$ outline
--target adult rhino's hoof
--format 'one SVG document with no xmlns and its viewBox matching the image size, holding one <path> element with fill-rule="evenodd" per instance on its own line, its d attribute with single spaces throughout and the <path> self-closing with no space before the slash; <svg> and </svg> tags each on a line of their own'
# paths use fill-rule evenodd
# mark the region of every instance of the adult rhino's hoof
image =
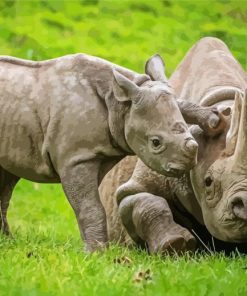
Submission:
<svg viewBox="0 0 247 296">
<path fill-rule="evenodd" d="M 166 255 L 169 254 L 174 254 L 178 253 L 178 254 L 182 253 L 185 247 L 186 243 L 186 241 L 183 236 L 177 235 L 170 235 L 170 236 L 164 239 L 160 242 L 160 245 L 158 253 Z"/>
<path fill-rule="evenodd" d="M 197 246 L 197 240 L 193 237 L 189 238 L 186 242 L 186 251 L 189 251 L 194 252 Z"/>
<path fill-rule="evenodd" d="M 149 250 L 151 254 L 171 255 L 176 254 L 181 255 L 187 252 L 191 252 L 195 251 L 197 243 L 196 239 L 188 232 L 186 231 L 187 232 L 182 231 L 182 233 L 178 234 L 168 234 L 156 244 L 149 244 Z"/>
</svg>

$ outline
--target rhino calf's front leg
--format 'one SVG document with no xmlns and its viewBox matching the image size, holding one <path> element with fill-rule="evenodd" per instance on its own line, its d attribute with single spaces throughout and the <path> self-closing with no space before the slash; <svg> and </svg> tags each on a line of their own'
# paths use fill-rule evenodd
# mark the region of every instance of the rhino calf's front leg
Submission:
<svg viewBox="0 0 247 296">
<path fill-rule="evenodd" d="M 75 213 L 78 223 L 81 235 L 86 244 L 86 251 L 92 252 L 105 247 L 107 240 L 107 232 L 105 211 L 100 200 L 98 190 L 98 176 L 100 163 L 92 161 L 93 162 L 86 162 L 67 167 L 63 170 L 61 178 L 62 185 L 66 195 Z"/>
<path fill-rule="evenodd" d="M 196 246 L 196 239 L 192 236 L 188 230 L 179 225 L 174 222 L 172 214 L 168 204 L 164 198 L 144 192 L 123 198 L 119 206 L 119 213 L 122 220 L 123 224 L 131 237 L 137 244 L 143 241 L 147 243 L 150 253 L 159 253 L 163 254 L 172 253 L 182 253 L 186 251 L 193 251 Z"/>
<path fill-rule="evenodd" d="M 20 178 L 8 172 L 1 168 L 0 169 L 0 230 L 3 234 L 11 236 L 7 219 L 7 213 L 9 205 L 10 200 L 15 186 L 19 179 Z"/>
</svg>

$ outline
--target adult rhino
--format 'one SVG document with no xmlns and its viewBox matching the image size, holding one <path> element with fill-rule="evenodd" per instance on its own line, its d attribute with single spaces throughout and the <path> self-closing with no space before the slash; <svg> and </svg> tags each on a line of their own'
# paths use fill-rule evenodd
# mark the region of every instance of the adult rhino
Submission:
<svg viewBox="0 0 247 296">
<path fill-rule="evenodd" d="M 225 124 L 221 134 L 211 137 L 205 134 L 200 128 L 192 126 L 191 131 L 199 145 L 198 162 L 191 172 L 178 179 L 162 176 L 149 168 L 140 160 L 135 157 L 127 157 L 115 167 L 102 182 L 100 190 L 101 198 L 107 212 L 109 235 L 112 240 L 130 243 L 130 237 L 138 244 L 142 245 L 147 244 L 150 253 L 169 251 L 175 251 L 180 252 L 195 249 L 197 235 L 206 241 L 212 238 L 208 232 L 221 241 L 215 240 L 219 249 L 228 249 L 229 245 L 221 242 L 236 242 L 241 250 L 247 252 L 247 155 L 246 150 L 247 142 L 247 99 L 246 95 L 247 81 L 247 75 L 222 41 L 218 39 L 208 37 L 202 39 L 191 48 L 172 76 L 169 82 L 174 89 L 178 98 L 184 99 L 188 98 L 191 102 L 205 106 L 216 106 L 221 112 L 222 120 Z M 117 189 L 116 197 L 119 206 L 112 201 Z"/>
<path fill-rule="evenodd" d="M 10 198 L 14 187 L 21 177 L 36 182 L 61 182 L 65 192 L 77 218 L 81 234 L 85 240 L 87 250 L 92 251 L 107 243 L 107 236 L 105 212 L 99 198 L 98 187 L 104 174 L 117 162 L 127 154 L 136 154 L 151 168 L 163 174 L 177 175 L 195 165 L 196 161 L 197 146 L 185 123 L 177 103 L 164 75 L 164 63 L 160 56 L 156 55 L 149 59 L 146 65 L 146 74 L 142 75 L 127 69 L 98 58 L 82 54 L 74 54 L 51 60 L 38 62 L 28 61 L 6 56 L 0 56 L 0 129 L 1 133 L 0 156 L 0 182 L 1 228 L 4 233 L 10 233 L 6 216 Z M 212 111 L 206 108 L 203 116 L 192 106 L 188 111 L 180 101 L 182 112 L 189 121 L 200 121 L 205 128 L 218 125 L 219 117 Z M 192 110 L 197 112 L 195 117 Z"/>
</svg>

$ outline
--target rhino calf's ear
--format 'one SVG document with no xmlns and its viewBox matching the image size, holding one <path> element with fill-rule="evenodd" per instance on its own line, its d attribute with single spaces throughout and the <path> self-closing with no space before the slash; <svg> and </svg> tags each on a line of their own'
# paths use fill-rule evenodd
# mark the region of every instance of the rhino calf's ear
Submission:
<svg viewBox="0 0 247 296">
<path fill-rule="evenodd" d="M 133 82 L 119 72 L 115 69 L 113 69 L 113 78 L 114 76 L 113 83 L 113 91 L 116 99 L 121 102 L 127 101 L 134 100 L 138 97 L 139 91 L 139 87 Z"/>
<path fill-rule="evenodd" d="M 159 54 L 155 54 L 146 62 L 145 69 L 145 73 L 150 76 L 153 81 L 159 81 L 167 83 L 168 82 L 166 77 L 165 74 L 165 64 L 162 58 Z"/>
</svg>

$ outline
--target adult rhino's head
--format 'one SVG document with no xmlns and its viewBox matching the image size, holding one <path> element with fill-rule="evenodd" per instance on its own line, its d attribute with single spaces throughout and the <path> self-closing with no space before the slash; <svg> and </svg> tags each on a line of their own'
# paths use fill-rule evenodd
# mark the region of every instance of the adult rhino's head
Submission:
<svg viewBox="0 0 247 296">
<path fill-rule="evenodd" d="M 228 127 L 225 133 L 214 139 L 208 139 L 202 134 L 193 133 L 199 144 L 198 163 L 191 173 L 192 184 L 197 198 L 201 206 L 204 221 L 207 228 L 213 236 L 224 241 L 235 242 L 247 242 L 247 91 L 245 94 L 237 93 L 232 110 L 232 114 L 229 118 Z"/>
<path fill-rule="evenodd" d="M 168 84 L 167 79 L 164 73 L 165 69 L 164 63 L 162 59 L 159 55 L 155 55 L 146 62 L 145 71 L 148 77 L 145 82 L 138 86 L 137 84 L 118 72 L 114 71 L 115 78 L 113 87 L 115 96 L 118 101 L 129 103 L 129 109 L 125 117 L 125 134 L 126 142 L 135 154 L 148 166 L 152 169 L 162 174 L 170 176 L 179 176 L 186 170 L 191 169 L 196 163 L 197 150 L 198 146 L 188 129 L 180 111 L 171 87 Z"/>
</svg>

